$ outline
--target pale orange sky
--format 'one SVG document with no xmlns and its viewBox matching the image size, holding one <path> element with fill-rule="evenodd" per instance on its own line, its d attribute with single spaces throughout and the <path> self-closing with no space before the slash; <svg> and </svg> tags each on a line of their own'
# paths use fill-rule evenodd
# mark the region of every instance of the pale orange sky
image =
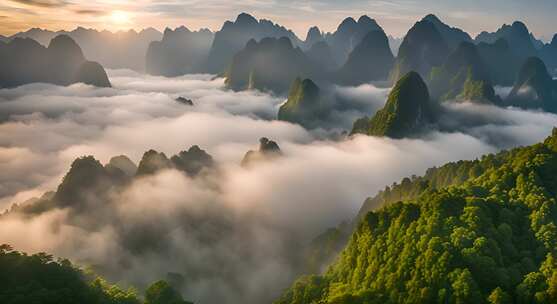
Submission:
<svg viewBox="0 0 557 304">
<path fill-rule="evenodd" d="M 75 0 L 0 0 L 0 34 L 9 35 L 35 27 L 57 30 L 71 30 L 78 26 L 112 31 L 153 27 L 159 29 L 184 25 L 192 30 L 205 27 L 218 31 L 224 21 L 233 19 L 241 12 L 251 13 L 258 18 L 270 19 L 293 30 L 303 39 L 309 27 L 316 25 L 326 31 L 333 31 L 346 16 L 358 17 L 364 13 L 376 19 L 387 32 L 395 36 L 403 36 L 413 23 L 428 13 L 434 13 L 447 23 L 461 28 L 474 35 L 483 30 L 494 31 L 504 23 L 510 23 L 518 19 L 524 21 L 535 34 L 549 40 L 557 30 L 557 22 L 553 16 L 557 11 L 557 0 L 539 0 L 535 2 L 524 0 L 493 0 L 489 1 L 469 0 L 464 4 L 456 0 L 444 0 L 440 5 L 438 0 L 347 0 L 343 1 L 329 0 L 248 0 L 238 1 L 216 0 L 107 0 L 94 1 Z"/>
</svg>

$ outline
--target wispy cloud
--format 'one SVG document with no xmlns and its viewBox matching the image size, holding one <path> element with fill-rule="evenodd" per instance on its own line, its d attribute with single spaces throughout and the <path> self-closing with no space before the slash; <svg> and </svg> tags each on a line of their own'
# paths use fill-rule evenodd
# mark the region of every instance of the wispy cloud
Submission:
<svg viewBox="0 0 557 304">
<path fill-rule="evenodd" d="M 103 16 L 107 14 L 107 12 L 102 10 L 90 9 L 77 9 L 79 10 L 74 10 L 75 13 L 82 15 L 101 16 Z"/>
<path fill-rule="evenodd" d="M 20 3 L 25 5 L 43 7 L 50 8 L 66 6 L 68 4 L 66 1 L 62 0 L 10 0 L 13 2 Z"/>
</svg>

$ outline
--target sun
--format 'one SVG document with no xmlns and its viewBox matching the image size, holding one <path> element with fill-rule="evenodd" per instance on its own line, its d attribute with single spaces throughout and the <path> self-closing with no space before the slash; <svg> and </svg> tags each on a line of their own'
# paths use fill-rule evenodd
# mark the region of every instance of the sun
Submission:
<svg viewBox="0 0 557 304">
<path fill-rule="evenodd" d="M 122 11 L 113 11 L 110 16 L 110 20 L 111 19 L 113 23 L 118 24 L 126 24 L 130 22 L 130 14 L 126 12 Z"/>
</svg>

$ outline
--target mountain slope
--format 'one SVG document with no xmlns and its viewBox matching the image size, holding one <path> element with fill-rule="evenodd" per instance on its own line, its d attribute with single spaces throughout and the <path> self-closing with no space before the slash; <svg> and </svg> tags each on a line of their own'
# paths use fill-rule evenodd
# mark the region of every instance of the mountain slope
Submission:
<svg viewBox="0 0 557 304">
<path fill-rule="evenodd" d="M 432 68 L 437 66 L 441 66 L 444 62 L 449 53 L 449 48 L 447 43 L 437 29 L 431 22 L 425 20 L 416 23 L 408 32 L 401 45 L 391 77 L 393 82 L 395 82 L 407 73 L 411 71 L 418 72 L 422 77 L 427 78 Z"/>
<path fill-rule="evenodd" d="M 0 279 L 3 283 L 0 287 L 0 302 L 8 304 L 25 303 L 53 303 L 64 304 L 68 303 L 97 304 L 139 304 L 144 303 L 139 298 L 134 288 L 123 290 L 116 285 L 110 285 L 104 279 L 89 272 L 85 272 L 73 265 L 67 260 L 60 259 L 55 261 L 52 255 L 41 253 L 30 255 L 16 251 L 8 245 L 0 245 Z M 150 286 L 145 293 L 146 304 L 158 303 L 163 304 L 193 304 L 183 300 L 182 296 L 172 287 L 164 281 L 158 281 Z"/>
<path fill-rule="evenodd" d="M 234 22 L 226 21 L 220 31 L 216 32 L 208 57 L 206 68 L 206 72 L 217 74 L 224 72 L 234 55 L 243 48 L 244 48 L 249 41 L 253 39 L 258 41 L 264 38 L 276 38 L 287 37 L 294 45 L 298 46 L 302 43 L 293 32 L 279 25 L 267 20 L 258 20 L 246 13 L 241 13 Z"/>
<path fill-rule="evenodd" d="M 394 58 L 391 52 L 388 39 L 386 35 L 383 31 L 371 31 L 365 36 L 361 42 L 350 54 L 346 63 L 338 72 L 338 79 L 341 84 L 354 86 L 375 81 L 384 81 L 388 79 L 389 73 L 392 69 L 394 62 Z"/>
<path fill-rule="evenodd" d="M 536 57 L 531 57 L 525 61 L 518 75 L 518 77 L 513 89 L 507 98 L 506 103 L 510 105 L 528 109 L 540 109 L 554 113 L 557 112 L 557 81 L 552 79 L 548 72 L 546 67 L 542 60 Z"/>
<path fill-rule="evenodd" d="M 75 83 L 80 82 L 101 87 L 109 87 L 111 86 L 105 71 L 101 65 L 95 62 L 87 61 L 80 47 L 73 39 L 66 35 L 59 35 L 52 39 L 47 49 L 34 40 L 26 38 L 16 38 L 5 44 L 0 44 L 0 87 L 14 87 L 30 83 L 41 82 L 59 85 L 69 85 Z"/>
<path fill-rule="evenodd" d="M 520 68 L 521 62 L 519 57 L 514 53 L 506 39 L 501 38 L 493 43 L 480 42 L 477 46 L 478 51 L 489 71 L 491 79 L 494 85 L 507 86 L 512 86 Z"/>
<path fill-rule="evenodd" d="M 307 128 L 315 128 L 319 121 L 325 119 L 328 111 L 321 98 L 320 88 L 310 79 L 303 79 L 297 78 L 292 85 L 288 97 L 287 102 L 282 105 L 279 110 L 278 117 L 279 120 L 297 123 Z"/>
<path fill-rule="evenodd" d="M 365 134 L 373 136 L 384 136 L 394 138 L 402 138 L 419 132 L 429 123 L 433 121 L 434 117 L 433 109 L 430 102 L 430 97 L 427 86 L 417 72 L 410 72 L 399 80 L 390 93 L 384 108 L 378 111 L 372 119 L 363 118 L 355 122 L 351 134 Z"/>
<path fill-rule="evenodd" d="M 462 42 L 471 42 L 473 41 L 469 34 L 458 28 L 451 27 L 444 23 L 436 16 L 432 14 L 430 14 L 421 19 L 430 22 L 434 25 L 447 43 L 450 49 L 454 49 L 458 47 Z"/>
<path fill-rule="evenodd" d="M 326 42 L 330 45 L 334 56 L 336 65 L 341 66 L 346 62 L 348 56 L 370 31 L 383 31 L 376 21 L 365 15 L 362 15 L 357 21 L 350 17 L 343 20 L 337 28 L 335 32 L 326 34 L 325 37 Z"/>
<path fill-rule="evenodd" d="M 548 67 L 549 70 L 552 75 L 557 75 L 557 33 L 553 38 L 551 42 L 551 43 L 544 45 L 540 50 L 540 58 L 542 58 Z"/>
<path fill-rule="evenodd" d="M 65 35 L 69 36 L 77 42 L 81 47 L 85 56 L 92 61 L 96 61 L 108 68 L 126 68 L 142 72 L 145 70 L 145 58 L 149 44 L 153 41 L 157 41 L 162 38 L 162 34 L 158 31 L 152 28 L 148 28 L 137 32 L 133 30 L 113 32 L 106 31 L 101 31 L 79 27 L 71 31 L 60 31 L 56 32 L 35 28 L 13 35 L 8 39 L 23 38 L 30 38 L 35 40 L 46 47 L 52 39 L 59 35 Z"/>
<path fill-rule="evenodd" d="M 525 24 L 519 21 L 515 21 L 512 25 L 505 24 L 494 33 L 482 32 L 475 39 L 477 43 L 484 42 L 489 43 L 493 43 L 502 38 L 509 42 L 510 47 L 515 54 L 517 56 L 522 59 L 537 55 L 537 51 L 532 40 L 528 29 Z"/>
<path fill-rule="evenodd" d="M 173 30 L 167 28 L 161 41 L 154 41 L 150 43 L 146 56 L 146 72 L 153 75 L 159 75 L 171 77 L 197 72 L 201 69 L 201 64 L 206 61 L 209 50 L 213 40 L 213 33 L 207 29 L 203 29 L 199 31 L 193 32 L 185 27 L 180 27 Z"/>
<path fill-rule="evenodd" d="M 463 175 L 457 186 L 445 188 L 422 187 L 414 193 L 409 192 L 423 180 L 406 181 L 406 187 L 400 189 L 402 202 L 391 201 L 389 205 L 366 214 L 353 233 L 348 244 L 336 261 L 324 275 L 302 277 L 291 286 L 276 303 L 506 303 L 554 303 L 557 299 L 557 265 L 555 261 L 557 240 L 556 192 L 557 182 L 557 128 L 544 143 L 487 156 L 478 161 L 454 164 L 453 174 L 476 168 L 473 174 Z"/>
<path fill-rule="evenodd" d="M 433 98 L 444 100 L 463 100 L 484 103 L 499 103 L 492 86 L 487 66 L 483 61 L 475 45 L 469 42 L 462 42 L 448 57 L 443 66 L 432 70 L 429 82 L 431 91 Z"/>
<path fill-rule="evenodd" d="M 314 67 L 301 49 L 294 46 L 288 38 L 283 37 L 278 39 L 272 38 L 265 38 L 258 42 L 254 40 L 249 41 L 245 48 L 234 56 L 228 69 L 225 75 L 226 77 L 225 82 L 228 88 L 235 90 L 256 89 L 264 91 L 270 91 L 278 94 L 282 94 L 288 91 L 290 84 L 298 77 L 308 77 L 314 73 Z"/>
</svg>

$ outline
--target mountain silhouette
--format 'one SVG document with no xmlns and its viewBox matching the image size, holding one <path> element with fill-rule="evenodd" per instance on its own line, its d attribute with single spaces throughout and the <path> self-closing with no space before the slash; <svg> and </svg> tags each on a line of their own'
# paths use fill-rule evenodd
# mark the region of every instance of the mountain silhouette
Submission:
<svg viewBox="0 0 557 304">
<path fill-rule="evenodd" d="M 449 52 L 449 48 L 446 42 L 433 23 L 425 20 L 416 23 L 407 33 L 400 47 L 395 66 L 391 75 L 392 81 L 395 82 L 401 77 L 411 71 L 419 73 L 422 77 L 427 78 L 430 72 L 433 67 L 441 66 L 444 62 Z"/>
<path fill-rule="evenodd" d="M 210 30 L 204 29 L 194 32 L 183 26 L 172 30 L 167 28 L 161 41 L 154 41 L 150 43 L 146 56 L 146 71 L 150 74 L 170 77 L 183 75 L 185 74 L 199 72 L 202 68 L 201 64 L 207 60 L 207 56 L 213 40 L 213 34 Z"/>
<path fill-rule="evenodd" d="M 294 46 L 286 36 L 278 39 L 274 38 L 265 38 L 258 42 L 254 40 L 249 41 L 244 49 L 235 55 L 229 68 L 225 74 L 226 78 L 225 82 L 228 88 L 235 90 L 256 89 L 264 91 L 269 91 L 279 94 L 283 94 L 287 92 L 293 80 L 301 76 L 308 76 L 313 73 L 313 68 L 308 58 L 300 48 Z"/>
<path fill-rule="evenodd" d="M 101 87 L 110 87 L 110 83 L 103 67 L 99 64 L 95 62 L 87 61 L 80 47 L 73 39 L 66 35 L 58 35 L 49 44 L 48 49 L 30 38 L 16 38 L 5 44 L 0 44 L 0 87 L 14 87 L 30 83 L 41 82 L 59 85 L 68 85 L 79 82 Z"/>
<path fill-rule="evenodd" d="M 383 30 L 374 19 L 369 18 L 369 17 L 365 15 L 360 17 L 357 21 L 350 17 L 343 20 L 336 30 L 335 32 L 326 34 L 325 37 L 326 42 L 330 45 L 335 59 L 335 63 L 339 66 L 343 65 L 347 61 L 348 56 L 370 31 Z"/>
<path fill-rule="evenodd" d="M 216 74 L 224 72 L 227 67 L 236 53 L 243 49 L 248 41 L 253 39 L 258 41 L 264 38 L 276 38 L 287 37 L 292 41 L 294 45 L 300 45 L 301 41 L 296 36 L 293 32 L 279 25 L 267 20 L 258 20 L 246 13 L 241 13 L 234 22 L 226 21 L 220 31 L 216 32 L 208 57 L 206 68 L 207 72 Z"/>
<path fill-rule="evenodd" d="M 458 28 L 451 27 L 444 23 L 436 16 L 432 14 L 429 14 L 422 19 L 423 21 L 427 21 L 433 24 L 437 29 L 447 43 L 450 49 L 454 49 L 458 47 L 462 42 L 471 42 L 473 41 L 469 34 Z"/>
<path fill-rule="evenodd" d="M 338 73 L 338 79 L 341 84 L 354 86 L 375 81 L 384 81 L 388 79 L 389 74 L 393 67 L 394 63 L 394 58 L 390 48 L 388 39 L 386 35 L 383 31 L 378 30 L 369 32 L 362 41 L 350 54 L 346 63 Z"/>
<path fill-rule="evenodd" d="M 511 92 L 507 98 L 506 103 L 510 105 L 528 109 L 540 109 L 551 112 L 557 113 L 557 81 L 552 79 L 548 72 L 546 67 L 543 61 L 537 57 L 529 57 L 524 63 L 521 68 L 516 82 Z"/>
<path fill-rule="evenodd" d="M 324 104 L 319 87 L 310 79 L 303 79 L 297 78 L 293 83 L 290 90 L 287 101 L 280 107 L 278 115 L 278 120 L 286 121 L 299 124 L 308 129 L 315 128 L 318 124 L 318 123 L 326 118 L 328 114 L 328 107 Z"/>
<path fill-rule="evenodd" d="M 138 32 L 134 30 L 113 32 L 107 31 L 98 31 L 94 29 L 90 29 L 79 27 L 71 31 L 59 31 L 55 32 L 38 28 L 34 28 L 27 31 L 14 34 L 8 39 L 23 38 L 30 38 L 35 40 L 46 47 L 52 39 L 59 35 L 66 35 L 72 38 L 82 49 L 85 56 L 90 60 L 98 62 L 105 67 L 115 69 L 126 68 L 141 72 L 145 71 L 145 58 L 149 44 L 153 41 L 159 41 L 162 37 L 162 33 L 152 28 L 147 28 Z"/>
<path fill-rule="evenodd" d="M 531 56 L 537 56 L 537 51 L 532 41 L 530 33 L 525 24 L 519 21 L 515 21 L 512 25 L 504 25 L 494 33 L 482 32 L 475 39 L 477 43 L 484 42 L 489 43 L 493 43 L 502 38 L 506 40 L 514 53 L 518 58 L 522 60 Z"/>
<path fill-rule="evenodd" d="M 462 42 L 448 57 L 444 65 L 433 70 L 430 77 L 430 91 L 433 98 L 444 100 L 463 100 L 484 103 L 499 103 L 499 99 L 495 95 L 494 89 L 491 84 L 490 75 L 487 66 L 483 61 L 475 45 L 470 42 Z"/>
</svg>

